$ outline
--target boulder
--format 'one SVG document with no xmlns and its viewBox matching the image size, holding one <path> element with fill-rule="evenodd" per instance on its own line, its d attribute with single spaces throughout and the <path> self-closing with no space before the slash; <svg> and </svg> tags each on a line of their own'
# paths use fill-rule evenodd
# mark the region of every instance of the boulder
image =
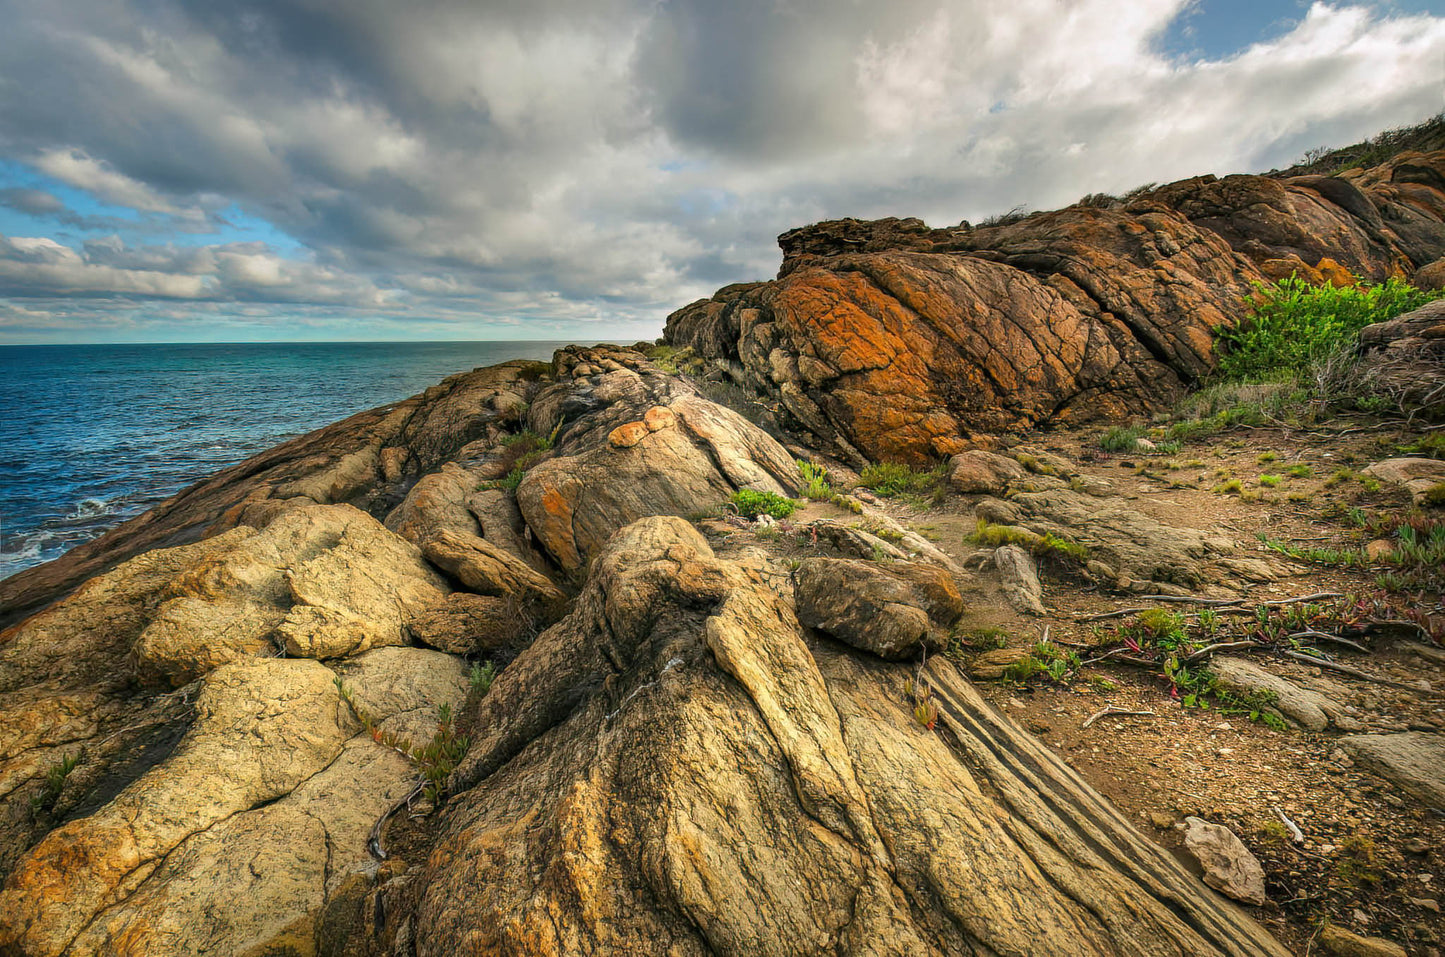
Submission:
<svg viewBox="0 0 1445 957">
<path fill-rule="evenodd" d="M 1222 656 L 1211 659 L 1210 668 L 1221 688 L 1240 697 L 1263 694 L 1273 699 L 1271 707 L 1306 730 L 1320 732 L 1332 725 L 1345 731 L 1358 731 L 1362 727 L 1355 709 L 1317 691 L 1312 690 L 1266 670 L 1245 658 Z M 1349 692 L 1347 688 L 1336 685 L 1341 697 Z"/>
<path fill-rule="evenodd" d="M 1237 570 L 1228 565 L 1235 547 L 1231 540 L 1199 529 L 1167 525 L 1126 504 L 1119 496 L 1099 497 L 1065 488 L 1014 494 L 1006 500 L 986 498 L 976 506 L 976 516 L 994 524 L 1020 527 L 1036 535 L 1051 534 L 1085 546 L 1089 559 L 1100 563 L 1120 577 L 1156 591 L 1173 586 L 1193 589 L 1204 583 L 1224 580 Z"/>
<path fill-rule="evenodd" d="M 1422 504 L 1430 491 L 1445 484 L 1445 461 L 1435 459 L 1415 457 L 1387 459 L 1366 467 L 1363 472 L 1383 482 L 1402 486 L 1410 492 L 1415 504 Z"/>
<path fill-rule="evenodd" d="M 132 654 L 140 676 L 180 686 L 223 663 L 253 656 L 279 642 L 292 657 L 337 658 L 381 645 L 406 643 L 409 620 L 444 600 L 446 589 L 440 577 L 422 561 L 419 550 L 358 509 L 341 505 L 296 507 L 283 512 L 264 529 L 237 542 L 234 549 L 190 568 L 167 585 L 169 595 L 134 642 Z"/>
<path fill-rule="evenodd" d="M 490 655 L 507 649 L 515 650 L 531 638 L 534 627 L 546 617 L 546 609 L 530 607 L 514 596 L 501 597 L 457 592 L 448 596 L 444 604 L 434 606 L 411 623 L 411 630 L 418 642 L 452 654 L 473 657 Z"/>
<path fill-rule="evenodd" d="M 425 542 L 422 553 L 433 564 L 447 573 L 468 589 L 482 595 L 513 597 L 522 602 L 548 607 L 559 605 L 565 601 L 565 595 L 551 580 L 530 566 L 517 555 L 474 535 L 464 536 L 443 530 Z"/>
<path fill-rule="evenodd" d="M 797 613 L 800 621 L 854 647 L 890 660 L 913 659 L 924 645 L 941 646 L 948 630 L 964 611 L 963 599 L 947 571 L 935 566 L 907 562 L 877 563 L 842 559 L 810 558 L 800 563 L 794 574 Z"/>
<path fill-rule="evenodd" d="M 1437 419 L 1445 414 L 1445 300 L 1436 300 L 1390 321 L 1370 325 L 1361 330 L 1359 341 L 1358 387 L 1371 391 L 1408 412 L 1420 412 Z"/>
<path fill-rule="evenodd" d="M 1338 743 L 1358 764 L 1387 780 L 1431 807 L 1445 810 L 1445 736 L 1435 733 L 1410 731 L 1390 734 L 1361 734 L 1342 737 Z"/>
<path fill-rule="evenodd" d="M 539 430 L 550 427 L 543 415 L 565 416 L 569 401 L 597 410 L 560 432 L 555 456 L 528 470 L 517 490 L 516 500 L 525 521 L 544 550 L 564 569 L 576 570 L 585 564 L 617 529 L 646 515 L 691 515 L 715 507 L 741 487 L 791 496 L 802 486 L 798 469 L 786 450 L 762 430 L 734 412 L 698 396 L 676 378 L 644 375 L 623 367 L 583 386 L 570 379 L 540 396 L 532 411 Z M 618 441 L 619 428 L 628 436 L 625 442 Z"/>
<path fill-rule="evenodd" d="M 1014 459 L 983 450 L 969 450 L 953 456 L 949 461 L 948 482 L 953 491 L 963 494 L 1003 495 L 1007 490 L 1010 482 L 1022 479 L 1029 473 Z"/>
<path fill-rule="evenodd" d="M 1000 648 L 988 650 L 976 655 L 970 660 L 967 669 L 969 676 L 977 680 L 998 680 L 1004 677 L 1010 667 L 1030 657 L 1031 653 L 1030 648 Z"/>
<path fill-rule="evenodd" d="M 1205 883 L 1233 899 L 1255 905 L 1261 905 L 1267 902 L 1263 868 L 1234 833 L 1227 828 L 1190 816 L 1185 819 L 1184 846 L 1199 862 L 1203 870 Z"/>
<path fill-rule="evenodd" d="M 1402 946 L 1383 938 L 1362 936 L 1328 922 L 1320 931 L 1316 939 L 1325 952 L 1336 957 L 1407 957 L 1407 952 Z"/>
<path fill-rule="evenodd" d="M 1039 578 L 1037 564 L 1031 554 L 1017 545 L 1009 544 L 999 548 L 994 552 L 993 562 L 1000 575 L 1004 596 L 1018 612 L 1040 616 L 1046 612 L 1042 602 L 1042 585 Z"/>
</svg>

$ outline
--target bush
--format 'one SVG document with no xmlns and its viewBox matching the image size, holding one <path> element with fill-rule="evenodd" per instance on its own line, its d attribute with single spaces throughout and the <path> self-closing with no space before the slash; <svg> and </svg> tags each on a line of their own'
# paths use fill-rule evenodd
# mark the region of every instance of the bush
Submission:
<svg viewBox="0 0 1445 957">
<path fill-rule="evenodd" d="M 796 502 L 772 492 L 749 489 L 740 489 L 731 496 L 730 503 L 736 510 L 739 516 L 752 520 L 765 513 L 775 519 L 784 519 L 790 516 L 798 507 Z"/>
<path fill-rule="evenodd" d="M 1419 290 L 1393 277 L 1382 284 L 1351 287 L 1315 286 L 1293 276 L 1272 285 L 1259 283 L 1255 313 L 1237 328 L 1218 330 L 1217 341 L 1223 351 L 1218 367 L 1222 378 L 1235 380 L 1269 378 L 1305 373 L 1337 353 L 1353 348 L 1359 330 L 1370 324 L 1388 320 L 1440 297 L 1439 293 Z"/>
<path fill-rule="evenodd" d="M 1099 441 L 1100 448 L 1105 451 L 1126 453 L 1136 451 L 1142 430 L 1136 427 L 1113 426 L 1105 432 Z"/>
<path fill-rule="evenodd" d="M 798 461 L 798 466 L 800 474 L 804 480 L 805 486 L 802 493 L 804 497 L 814 501 L 831 501 L 837 494 L 829 481 L 827 469 L 823 466 L 804 461 Z"/>
<path fill-rule="evenodd" d="M 860 477 L 861 484 L 883 497 L 899 497 L 914 496 L 936 502 L 942 499 L 945 493 L 946 466 L 941 464 L 928 470 L 917 470 L 900 463 L 881 462 L 865 466 Z"/>
</svg>

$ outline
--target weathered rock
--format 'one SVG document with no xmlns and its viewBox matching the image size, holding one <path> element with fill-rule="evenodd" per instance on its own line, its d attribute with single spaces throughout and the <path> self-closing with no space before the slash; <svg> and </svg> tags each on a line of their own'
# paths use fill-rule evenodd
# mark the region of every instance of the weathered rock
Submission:
<svg viewBox="0 0 1445 957">
<path fill-rule="evenodd" d="M 556 606 L 565 601 L 565 596 L 555 584 L 516 555 L 477 536 L 461 536 L 449 531 L 441 531 L 426 541 L 422 551 L 427 559 L 469 589 L 482 595 L 513 596 L 525 603 L 533 603 L 546 607 Z"/>
<path fill-rule="evenodd" d="M 1445 300 L 1436 300 L 1393 320 L 1364 327 L 1360 334 L 1356 389 L 1374 394 L 1409 413 L 1422 413 L 1431 418 L 1445 417 Z"/>
<path fill-rule="evenodd" d="M 1445 735 L 1414 731 L 1389 734 L 1364 734 L 1347 736 L 1340 739 L 1339 744 L 1359 764 L 1434 808 L 1445 809 Z"/>
<path fill-rule="evenodd" d="M 1015 459 L 982 450 L 969 450 L 953 456 L 949 461 L 948 482 L 953 491 L 963 494 L 978 494 L 1001 495 L 1006 491 L 1010 482 L 1023 479 L 1028 473 Z"/>
<path fill-rule="evenodd" d="M 1322 731 L 1332 724 L 1341 730 L 1360 731 L 1361 725 L 1353 708 L 1317 691 L 1311 690 L 1266 670 L 1249 660 L 1237 657 L 1221 656 L 1211 660 L 1210 669 L 1222 688 L 1240 697 L 1263 694 L 1273 699 L 1270 706 L 1308 731 Z M 1346 688 L 1340 687 L 1340 692 L 1349 692 Z"/>
<path fill-rule="evenodd" d="M 886 564 L 840 559 L 812 558 L 804 560 L 794 572 L 797 614 L 802 624 L 818 629 L 850 645 L 893 661 L 915 657 L 922 646 L 939 647 L 947 631 L 965 610 L 960 593 L 948 573 L 937 566 L 900 562 Z"/>
<path fill-rule="evenodd" d="M 499 677 L 476 714 L 477 740 L 453 779 L 452 822 L 415 882 L 421 894 L 415 915 L 394 914 L 392 928 L 407 923 L 419 954 L 502 951 L 523 945 L 534 954 L 593 952 L 734 954 L 928 952 L 1066 955 L 1284 954 L 1256 924 L 1202 889 L 1172 858 L 1143 837 L 1036 742 L 982 702 L 946 661 L 934 656 L 924 671 L 948 734 L 921 729 L 901 688 L 915 668 L 855 654 L 829 642 L 811 648 L 788 602 L 742 567 L 716 558 L 693 529 L 678 519 L 652 518 L 622 529 L 597 556 L 574 612 L 534 641 Z"/>
<path fill-rule="evenodd" d="M 564 569 L 579 569 L 618 528 L 649 514 L 689 515 L 715 506 L 741 487 L 790 496 L 800 488 L 800 475 L 791 457 L 773 438 L 740 416 L 691 392 L 680 380 L 620 368 L 598 377 L 596 382 L 582 387 L 577 380 L 563 381 L 538 397 L 531 414 L 537 431 L 551 431 L 557 421 L 567 422 L 568 408 L 591 408 L 593 412 L 561 429 L 554 457 L 528 470 L 517 490 L 517 503 L 529 527 L 547 553 Z M 627 442 L 617 442 L 618 429 L 625 430 Z"/>
<path fill-rule="evenodd" d="M 1041 615 L 1046 612 L 1042 602 L 1042 585 L 1039 579 L 1037 564 L 1029 553 L 1019 546 L 1010 544 L 998 548 L 994 554 L 993 562 L 1000 575 L 1004 596 L 1016 610 L 1026 614 Z"/>
<path fill-rule="evenodd" d="M 1074 421 L 1157 409 L 1213 367 L 1212 330 L 1243 316 L 1252 281 L 1297 273 L 1320 283 L 1404 276 L 1445 253 L 1445 153 L 1404 154 L 1379 167 L 1331 177 L 1202 176 L 1158 188 L 1115 210 L 1078 206 L 995 226 L 930 229 L 919 220 L 831 221 L 791 231 L 778 238 L 785 256 L 776 281 L 729 287 L 668 317 L 665 341 L 691 348 L 765 398 L 791 426 L 851 461 L 890 459 L 917 463 L 964 450 L 970 437 L 1048 421 Z"/>
<path fill-rule="evenodd" d="M 1030 656 L 1030 650 L 1026 648 L 999 648 L 985 651 L 973 657 L 968 663 L 967 670 L 970 677 L 979 680 L 1000 680 L 1010 668 Z"/>
<path fill-rule="evenodd" d="M 0 940 L 27 954 L 60 953 L 76 928 L 81 932 L 66 952 L 172 954 L 314 952 L 320 914 L 349 879 L 368 877 L 375 865 L 365 850 L 368 833 L 381 813 L 410 790 L 416 771 L 402 756 L 362 735 L 347 739 L 355 723 L 340 705 L 332 672 L 312 662 L 271 659 L 220 668 L 209 677 L 199 702 L 199 720 L 173 755 L 93 815 L 66 824 L 23 858 L 0 894 Z M 439 705 L 461 703 L 467 686 L 461 661 L 444 654 L 407 648 L 384 648 L 350 661 L 341 670 L 354 697 L 385 730 L 422 743 L 435 731 Z M 103 893 L 113 883 L 121 893 Z"/>
<path fill-rule="evenodd" d="M 535 625 L 545 617 L 540 609 L 530 607 L 516 597 L 485 596 L 459 592 L 448 595 L 444 604 L 433 607 L 411 622 L 411 632 L 421 644 L 457 655 L 482 656 L 506 649 L 516 650 L 530 638 Z"/>
<path fill-rule="evenodd" d="M 1049 533 L 1085 546 L 1091 559 L 1100 560 L 1122 577 L 1149 583 L 1150 588 L 1166 585 L 1192 587 L 1224 577 L 1210 566 L 1231 556 L 1235 546 L 1229 539 L 1192 528 L 1166 525 L 1125 504 L 1122 498 L 1096 497 L 1066 489 L 1013 494 L 1008 500 L 985 499 L 976 506 L 977 516 L 995 524 L 1020 526 L 1037 535 Z"/>
<path fill-rule="evenodd" d="M 382 645 L 406 643 L 408 620 L 444 600 L 445 584 L 424 562 L 414 546 L 393 534 L 368 515 L 349 506 L 310 506 L 288 509 L 264 529 L 238 542 L 232 550 L 191 568 L 168 585 L 171 594 L 136 640 L 132 652 L 139 674 L 181 685 L 228 661 L 254 656 L 276 640 L 294 657 L 336 658 Z"/>
<path fill-rule="evenodd" d="M 1190 816 L 1185 819 L 1184 843 L 1187 850 L 1198 860 L 1204 871 L 1203 880 L 1208 884 L 1233 899 L 1259 906 L 1267 902 L 1263 868 L 1234 833 L 1227 828 Z"/>
<path fill-rule="evenodd" d="M 57 828 L 23 856 L 0 890 L 0 950 L 8 948 L 29 955 L 59 955 L 97 915 L 134 892 L 185 840 L 245 810 L 285 795 L 334 760 L 350 732 L 328 669 L 313 661 L 259 659 L 223 666 L 210 675 L 198 701 L 196 724 L 165 764 L 147 773 L 95 813 Z"/>
<path fill-rule="evenodd" d="M 1445 461 L 1427 458 L 1394 458 L 1372 464 L 1364 469 L 1364 473 L 1385 482 L 1403 486 L 1409 490 L 1416 504 L 1421 504 L 1430 490 L 1445 483 Z"/>
<path fill-rule="evenodd" d="M 476 440 L 515 422 L 535 384 L 534 363 L 517 361 L 454 376 L 410 399 L 357 415 L 258 454 L 187 489 L 161 505 L 52 561 L 0 581 L 0 625 L 6 625 L 68 593 L 83 581 L 149 549 L 186 544 L 240 525 L 263 526 L 284 510 L 299 505 L 349 503 L 379 518 L 395 506 L 408 475 L 427 474 Z"/>
<path fill-rule="evenodd" d="M 1326 952 L 1337 957 L 1407 957 L 1407 951 L 1401 946 L 1384 938 L 1360 936 L 1336 925 L 1327 923 L 1315 939 Z"/>
</svg>

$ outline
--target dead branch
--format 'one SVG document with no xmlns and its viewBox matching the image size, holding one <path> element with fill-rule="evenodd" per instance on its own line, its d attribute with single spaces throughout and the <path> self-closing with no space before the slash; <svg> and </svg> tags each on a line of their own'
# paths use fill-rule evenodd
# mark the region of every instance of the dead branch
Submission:
<svg viewBox="0 0 1445 957">
<path fill-rule="evenodd" d="M 1349 639 L 1329 633 L 1313 630 L 1305 630 L 1287 635 L 1287 639 L 1299 639 L 1308 638 L 1326 641 L 1366 654 L 1370 652 L 1368 648 Z"/>
<path fill-rule="evenodd" d="M 1196 663 L 1205 659 L 1218 652 L 1237 650 L 1258 650 L 1267 647 L 1253 640 L 1241 640 L 1243 641 L 1222 642 L 1210 645 L 1196 651 L 1180 659 L 1180 663 L 1187 665 Z"/>
<path fill-rule="evenodd" d="M 1269 601 L 1258 603 L 1263 606 L 1270 607 L 1328 599 L 1345 597 L 1340 593 L 1333 592 L 1319 592 L 1314 594 L 1279 600 Z"/>
<path fill-rule="evenodd" d="M 1096 721 L 1105 717 L 1122 715 L 1141 716 L 1155 716 L 1155 712 L 1151 710 L 1134 710 L 1118 708 L 1111 705 L 1092 715 L 1082 723 L 1081 729 L 1087 729 Z"/>
<path fill-rule="evenodd" d="M 1283 811 L 1280 807 L 1274 806 L 1272 809 L 1289 832 L 1294 843 L 1299 844 L 1304 842 L 1304 835 L 1300 829 Z"/>
<path fill-rule="evenodd" d="M 1294 651 L 1280 650 L 1279 654 L 1287 658 L 1320 668 L 1334 671 L 1372 682 L 1383 684 L 1419 693 L 1420 689 L 1408 684 L 1391 679 L 1369 674 L 1360 670 L 1325 659 Z"/>
</svg>

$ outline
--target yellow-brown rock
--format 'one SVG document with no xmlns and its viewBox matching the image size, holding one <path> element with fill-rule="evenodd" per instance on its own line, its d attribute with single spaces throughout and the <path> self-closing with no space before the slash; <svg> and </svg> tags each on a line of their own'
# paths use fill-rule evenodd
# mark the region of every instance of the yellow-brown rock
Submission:
<svg viewBox="0 0 1445 957">
<path fill-rule="evenodd" d="M 650 429 L 646 423 L 641 421 L 636 421 L 619 426 L 610 432 L 608 436 L 609 444 L 614 448 L 620 449 L 633 447 L 654 430 Z"/>
<path fill-rule="evenodd" d="M 1045 422 L 1065 422 L 1158 411 L 1214 367 L 1213 331 L 1247 316 L 1253 282 L 1296 274 L 1310 281 L 1342 285 L 1408 275 L 1445 254 L 1445 153 L 1401 154 L 1382 166 L 1332 177 L 1203 176 L 1161 187 L 1111 209 L 1077 206 L 1000 225 L 930 229 L 919 220 L 833 221 L 794 230 L 779 237 L 785 258 L 776 281 L 728 287 L 671 315 L 665 340 L 732 367 L 739 383 L 762 396 L 777 421 L 850 462 L 897 459 L 919 465 L 982 444 L 985 436 Z"/>
</svg>

